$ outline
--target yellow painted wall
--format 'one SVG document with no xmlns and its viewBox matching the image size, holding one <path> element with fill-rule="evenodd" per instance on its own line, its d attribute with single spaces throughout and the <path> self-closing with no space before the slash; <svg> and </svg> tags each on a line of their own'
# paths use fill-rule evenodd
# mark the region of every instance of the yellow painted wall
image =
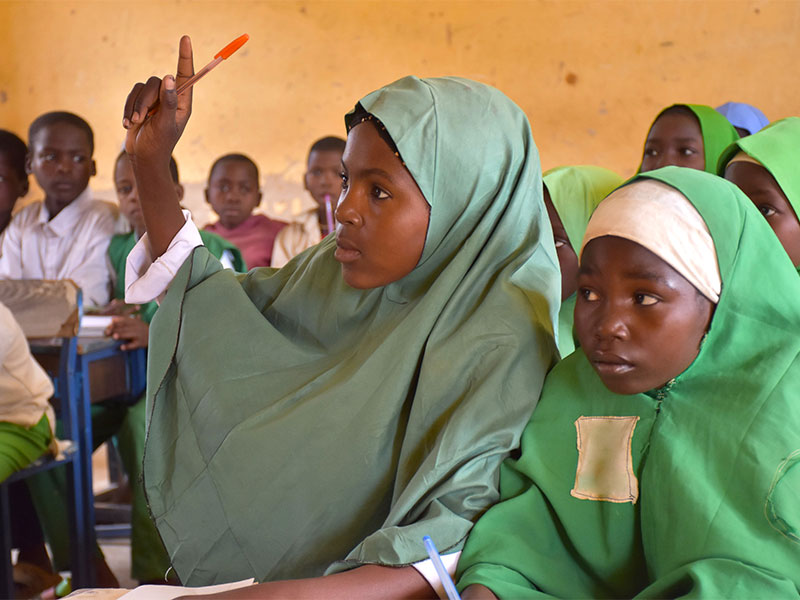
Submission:
<svg viewBox="0 0 800 600">
<path fill-rule="evenodd" d="M 403 75 L 461 75 L 496 85 L 517 102 L 529 115 L 545 169 L 562 164 L 592 163 L 607 166 L 627 176 L 636 170 L 646 130 L 659 108 L 678 101 L 716 105 L 731 99 L 756 104 L 772 119 L 799 113 L 800 2 L 792 0 L 672 1 L 583 0 L 505 2 L 229 1 L 0 1 L 0 126 L 24 134 L 31 119 L 48 110 L 67 109 L 85 116 L 96 130 L 98 174 L 91 186 L 111 199 L 111 165 L 124 137 L 120 124 L 123 102 L 133 82 L 174 70 L 178 38 L 185 32 L 193 37 L 197 66 L 204 64 L 226 43 L 243 32 L 251 34 L 251 42 L 196 87 L 194 115 L 175 153 L 189 189 L 188 204 L 205 218 L 201 189 L 211 161 L 220 154 L 239 150 L 253 156 L 262 168 L 266 209 L 276 212 L 291 210 L 290 199 L 304 196 L 300 185 L 308 144 L 322 135 L 343 134 L 342 116 L 362 95 Z"/>
</svg>

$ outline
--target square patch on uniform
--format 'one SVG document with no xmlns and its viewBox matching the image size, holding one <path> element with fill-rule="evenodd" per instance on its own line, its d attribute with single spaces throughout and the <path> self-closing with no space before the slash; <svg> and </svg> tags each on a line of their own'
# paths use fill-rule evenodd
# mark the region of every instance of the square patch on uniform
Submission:
<svg viewBox="0 0 800 600">
<path fill-rule="evenodd" d="M 576 498 L 621 503 L 629 502 L 635 503 L 638 498 L 638 481 L 633 471 L 631 448 L 633 434 L 639 416 L 581 416 L 575 422 L 577 433 L 578 462 L 574 487 L 569 493 Z"/>
</svg>

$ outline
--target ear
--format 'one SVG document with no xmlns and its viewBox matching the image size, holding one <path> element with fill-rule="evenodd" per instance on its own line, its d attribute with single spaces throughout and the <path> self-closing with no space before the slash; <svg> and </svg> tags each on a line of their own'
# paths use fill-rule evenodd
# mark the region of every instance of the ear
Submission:
<svg viewBox="0 0 800 600">
<path fill-rule="evenodd" d="M 32 167 L 32 162 L 33 156 L 32 152 L 29 151 L 26 155 L 25 162 L 25 168 L 26 172 L 28 175 L 33 174 Z"/>
<path fill-rule="evenodd" d="M 204 191 L 204 195 L 207 203 L 211 204 L 209 196 L 209 192 L 208 188 L 205 188 Z"/>
<path fill-rule="evenodd" d="M 20 192 L 19 196 L 20 198 L 26 196 L 29 190 L 29 181 L 27 177 L 21 182 L 20 188 Z"/>
<path fill-rule="evenodd" d="M 95 176 L 97 173 L 96 164 L 95 160 L 92 160 L 91 163 L 91 167 L 90 176 Z"/>
<path fill-rule="evenodd" d="M 304 188 L 305 190 L 310 192 L 307 181 L 309 173 L 306 171 L 303 178 L 303 182 Z"/>
<path fill-rule="evenodd" d="M 262 197 L 263 195 L 260 189 L 258 193 L 258 198 L 257 205 L 258 207 L 261 203 Z"/>
<path fill-rule="evenodd" d="M 175 186 L 175 190 L 178 197 L 179 202 L 183 201 L 185 191 L 183 185 L 176 182 Z"/>
</svg>

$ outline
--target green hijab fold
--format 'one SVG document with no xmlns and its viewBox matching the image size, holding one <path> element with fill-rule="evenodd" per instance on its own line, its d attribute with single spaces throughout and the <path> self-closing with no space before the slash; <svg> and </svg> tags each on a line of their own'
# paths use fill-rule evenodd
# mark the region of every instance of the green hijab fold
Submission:
<svg viewBox="0 0 800 600">
<path fill-rule="evenodd" d="M 724 176 L 727 165 L 734 156 L 741 150 L 762 164 L 776 180 L 789 201 L 796 215 L 800 215 L 800 138 L 800 117 L 790 117 L 774 122 L 755 134 L 737 140 L 727 148 L 720 157 L 717 171 L 720 176 Z"/>
<path fill-rule="evenodd" d="M 405 565 L 426 558 L 422 537 L 430 534 L 441 551 L 460 548 L 475 519 L 497 500 L 500 461 L 515 447 L 555 356 L 553 322 L 558 308 L 559 272 L 550 228 L 544 211 L 538 155 L 525 114 L 496 88 L 458 78 L 424 79 L 406 77 L 361 99 L 361 105 L 384 124 L 431 208 L 430 223 L 422 258 L 411 274 L 382 288 L 356 291 L 343 282 L 332 235 L 279 269 L 255 269 L 237 278 L 201 247 L 182 265 L 152 323 L 148 376 L 148 427 L 143 476 L 151 510 L 175 569 L 185 584 L 201 585 L 252 577 L 262 580 L 315 576 L 364 564 Z"/>
<path fill-rule="evenodd" d="M 501 474 L 501 502 L 480 519 L 470 535 L 459 563 L 460 588 L 477 582 L 488 586 L 501 598 L 597 598 L 701 596 L 711 598 L 798 597 L 800 588 L 800 418 L 800 303 L 800 281 L 775 236 L 754 206 L 733 184 L 696 170 L 668 167 L 637 176 L 633 181 L 651 177 L 676 188 L 690 200 L 707 224 L 715 244 L 723 287 L 708 334 L 693 364 L 662 389 L 642 394 L 618 395 L 606 389 L 580 348 L 548 374 L 541 400 L 523 435 L 520 459 L 506 461 Z M 589 418 L 628 424 L 627 435 L 615 437 L 627 462 L 610 462 L 602 452 L 593 463 L 615 474 L 627 464 L 627 486 L 638 484 L 638 500 L 614 502 L 573 497 L 578 469 L 577 435 Z"/>
<path fill-rule="evenodd" d="M 543 177 L 543 182 L 566 231 L 570 244 L 577 254 L 580 250 L 584 234 L 590 218 L 600 201 L 623 182 L 623 178 L 612 171 L 600 167 L 584 165 L 557 167 L 546 172 Z M 558 341 L 559 352 L 563 358 L 574 351 L 576 345 L 573 334 L 573 315 L 575 304 L 575 293 L 563 301 L 559 312 Z"/>
</svg>

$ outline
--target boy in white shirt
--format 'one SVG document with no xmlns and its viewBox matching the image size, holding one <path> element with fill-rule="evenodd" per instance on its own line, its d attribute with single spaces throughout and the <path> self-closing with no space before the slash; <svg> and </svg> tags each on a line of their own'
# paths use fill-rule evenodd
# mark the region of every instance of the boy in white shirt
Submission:
<svg viewBox="0 0 800 600">
<path fill-rule="evenodd" d="M 114 229 L 116 210 L 112 204 L 92 199 L 88 184 L 90 178 L 97 173 L 93 156 L 94 142 L 91 127 L 81 118 L 69 112 L 50 112 L 40 116 L 30 125 L 27 170 L 32 173 L 45 193 L 45 198 L 26 207 L 13 217 L 4 233 L 0 255 L 0 279 L 72 279 L 82 289 L 84 306 L 103 306 L 110 300 L 110 277 L 105 256 Z"/>
</svg>

